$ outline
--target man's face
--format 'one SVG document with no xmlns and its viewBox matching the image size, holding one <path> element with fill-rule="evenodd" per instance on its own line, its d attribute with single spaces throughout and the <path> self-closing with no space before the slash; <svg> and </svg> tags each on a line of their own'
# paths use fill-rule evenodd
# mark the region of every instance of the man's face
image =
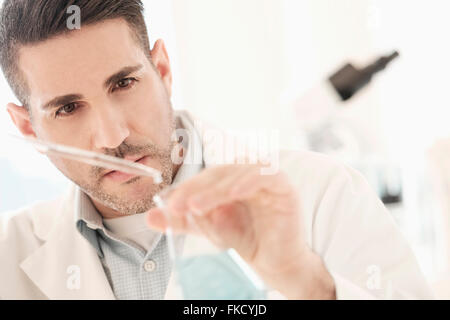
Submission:
<svg viewBox="0 0 450 320">
<path fill-rule="evenodd" d="M 93 166 L 74 161 L 51 157 L 52 161 L 61 172 L 81 187 L 94 201 L 97 207 L 110 208 L 119 214 L 132 214 L 146 211 L 151 207 L 153 194 L 171 182 L 173 168 L 170 156 L 173 143 L 170 139 L 175 126 L 170 101 L 170 70 L 163 43 L 158 52 L 152 52 L 152 57 L 160 62 L 153 67 L 143 49 L 135 40 L 127 23 L 119 18 L 85 27 L 32 46 L 20 48 L 19 65 L 24 74 L 30 90 L 30 104 L 33 132 L 41 139 L 131 160 L 150 166 L 162 172 L 164 181 L 162 185 L 156 186 L 150 177 L 135 177 Z"/>
</svg>

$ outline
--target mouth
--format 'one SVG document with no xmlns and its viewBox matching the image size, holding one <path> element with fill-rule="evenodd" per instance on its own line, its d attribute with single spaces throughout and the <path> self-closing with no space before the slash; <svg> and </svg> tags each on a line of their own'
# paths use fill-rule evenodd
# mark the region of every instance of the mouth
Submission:
<svg viewBox="0 0 450 320">
<path fill-rule="evenodd" d="M 102 179 L 105 179 L 110 180 L 117 183 L 124 183 L 132 179 L 139 177 L 139 176 L 122 172 L 120 171 L 113 170 L 106 172 L 102 177 Z M 125 160 L 128 160 L 136 163 L 145 164 L 146 160 L 150 157 L 147 155 L 143 155 L 145 156 L 133 157 L 125 157 Z"/>
</svg>

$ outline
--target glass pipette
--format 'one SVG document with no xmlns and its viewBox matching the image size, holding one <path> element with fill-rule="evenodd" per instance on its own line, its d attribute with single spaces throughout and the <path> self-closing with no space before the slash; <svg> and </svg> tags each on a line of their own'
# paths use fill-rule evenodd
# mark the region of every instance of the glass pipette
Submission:
<svg viewBox="0 0 450 320">
<path fill-rule="evenodd" d="M 14 134 L 9 134 L 14 138 L 21 140 L 33 145 L 38 151 L 48 155 L 55 155 L 60 157 L 85 163 L 92 165 L 136 175 L 147 176 L 152 178 L 155 184 L 158 184 L 162 182 L 162 177 L 160 172 L 153 168 L 141 164 L 111 156 L 64 145 L 49 142 L 38 139 L 18 136 Z"/>
</svg>

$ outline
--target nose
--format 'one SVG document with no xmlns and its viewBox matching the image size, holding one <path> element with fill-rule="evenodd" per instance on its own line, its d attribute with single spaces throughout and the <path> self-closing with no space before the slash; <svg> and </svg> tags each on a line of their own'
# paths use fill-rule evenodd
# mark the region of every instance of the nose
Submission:
<svg viewBox="0 0 450 320">
<path fill-rule="evenodd" d="M 111 149 L 119 147 L 126 138 L 129 137 L 130 133 L 127 125 L 125 116 L 118 111 L 113 108 L 101 108 L 98 113 L 93 124 L 94 130 L 93 143 L 96 149 L 101 150 L 106 148 Z"/>
</svg>

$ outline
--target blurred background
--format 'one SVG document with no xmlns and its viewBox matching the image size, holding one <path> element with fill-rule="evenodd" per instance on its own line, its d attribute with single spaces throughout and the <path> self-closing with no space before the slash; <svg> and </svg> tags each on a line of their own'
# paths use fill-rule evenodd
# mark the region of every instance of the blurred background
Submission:
<svg viewBox="0 0 450 320">
<path fill-rule="evenodd" d="M 423 270 L 441 297 L 450 297 L 450 253 L 450 189 L 450 167 L 446 161 L 450 156 L 450 141 L 448 81 L 450 46 L 448 39 L 450 2 L 443 0 L 420 1 L 354 0 L 164 0 L 145 0 L 146 15 L 151 42 L 164 38 L 171 60 L 174 77 L 173 104 L 175 109 L 186 109 L 210 123 L 226 129 L 278 130 L 281 147 L 295 150 L 306 149 L 326 153 L 345 162 L 364 174 L 386 206 L 411 244 Z M 50 199 L 60 194 L 67 183 L 64 177 L 42 156 L 28 147 L 6 137 L 8 132 L 16 132 L 4 106 L 15 99 L 2 76 L 0 80 L 0 155 L 0 213 L 39 201 Z M 395 51 L 401 54 L 345 103 L 334 90 L 328 78 L 349 62 L 358 70 Z"/>
</svg>

